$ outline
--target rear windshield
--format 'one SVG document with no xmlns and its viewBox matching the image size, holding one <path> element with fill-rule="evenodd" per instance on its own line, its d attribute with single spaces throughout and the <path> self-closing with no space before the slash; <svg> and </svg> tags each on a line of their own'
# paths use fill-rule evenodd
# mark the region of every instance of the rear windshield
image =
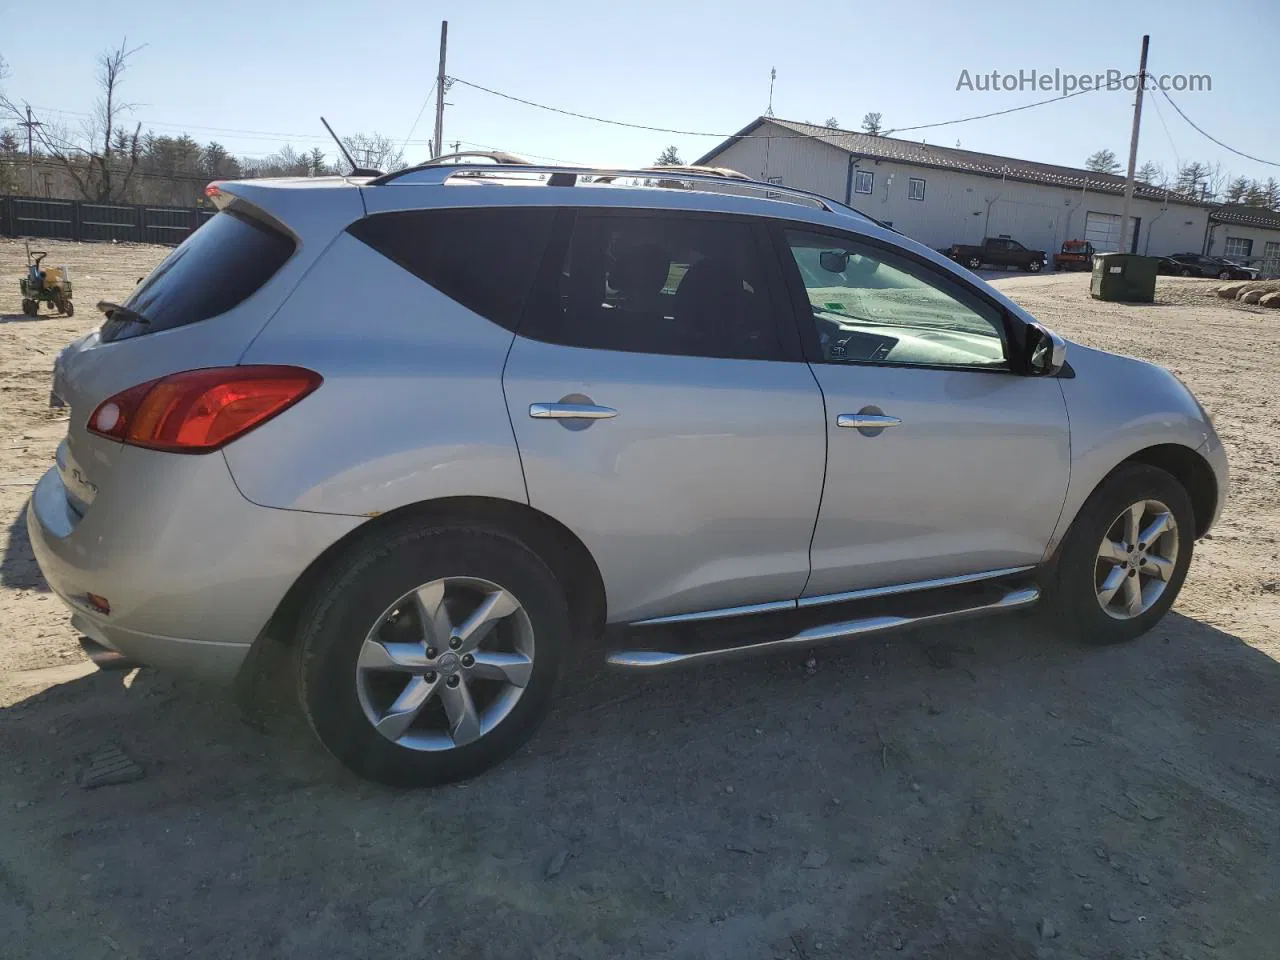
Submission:
<svg viewBox="0 0 1280 960">
<path fill-rule="evenodd" d="M 139 285 L 123 305 L 145 320 L 114 318 L 102 325 L 101 338 L 107 342 L 187 325 L 225 313 L 259 290 L 283 265 L 296 249 L 293 238 L 261 221 L 232 210 L 219 213 L 196 230 Z"/>
</svg>

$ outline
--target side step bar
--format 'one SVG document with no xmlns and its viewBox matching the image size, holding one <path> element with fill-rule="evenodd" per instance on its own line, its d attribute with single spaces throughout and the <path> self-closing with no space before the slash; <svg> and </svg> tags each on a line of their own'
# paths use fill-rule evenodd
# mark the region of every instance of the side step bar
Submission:
<svg viewBox="0 0 1280 960">
<path fill-rule="evenodd" d="M 1041 597 L 1038 587 L 1028 586 L 1010 590 L 997 600 L 947 611 L 916 616 L 894 615 L 879 615 L 853 619 L 806 629 L 786 638 L 690 652 L 668 652 L 653 650 L 621 650 L 610 653 L 606 659 L 609 666 L 631 670 L 658 670 L 741 658 L 790 649 L 802 649 L 857 636 L 882 633 L 908 628 L 952 622 L 973 617 L 1025 608 L 1034 604 Z"/>
</svg>

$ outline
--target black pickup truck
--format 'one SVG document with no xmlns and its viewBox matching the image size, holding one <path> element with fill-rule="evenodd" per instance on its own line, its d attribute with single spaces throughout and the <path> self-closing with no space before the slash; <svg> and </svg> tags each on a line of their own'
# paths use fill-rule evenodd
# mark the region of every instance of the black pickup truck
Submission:
<svg viewBox="0 0 1280 960">
<path fill-rule="evenodd" d="M 977 270 L 984 265 L 999 266 L 1015 266 L 1030 272 L 1038 272 L 1049 262 L 1046 251 L 1031 250 L 1014 240 L 1006 238 L 989 238 L 984 239 L 981 245 L 969 245 L 957 244 L 950 247 L 944 254 L 972 270 Z"/>
</svg>

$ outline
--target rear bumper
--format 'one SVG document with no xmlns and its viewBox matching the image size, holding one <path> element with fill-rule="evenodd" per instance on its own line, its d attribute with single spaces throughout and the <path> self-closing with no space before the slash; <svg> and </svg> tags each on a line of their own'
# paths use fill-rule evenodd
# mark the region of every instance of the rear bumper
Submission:
<svg viewBox="0 0 1280 960">
<path fill-rule="evenodd" d="M 251 504 L 238 493 L 222 455 L 183 457 L 125 447 L 117 463 L 83 518 L 70 507 L 58 469 L 51 469 L 37 484 L 25 515 L 32 548 L 47 583 L 73 611 L 73 625 L 94 640 L 139 662 L 210 680 L 231 679 L 290 587 L 317 556 L 361 522 L 361 518 L 271 509 Z M 105 614 L 88 603 L 88 593 L 107 599 L 111 611 Z"/>
</svg>

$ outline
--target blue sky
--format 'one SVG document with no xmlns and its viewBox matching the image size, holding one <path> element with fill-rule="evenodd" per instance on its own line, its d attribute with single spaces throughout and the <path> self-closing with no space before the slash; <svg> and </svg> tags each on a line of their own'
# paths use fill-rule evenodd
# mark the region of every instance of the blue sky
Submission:
<svg viewBox="0 0 1280 960">
<path fill-rule="evenodd" d="M 280 0 L 231 0 L 210 8 L 164 0 L 126 0 L 112 4 L 71 0 L 49 9 L 0 0 L 0 53 L 9 63 L 8 96 L 42 107 L 42 118 L 72 122 L 92 105 L 95 56 L 127 34 L 130 44 L 148 44 L 133 60 L 123 91 L 146 128 L 218 140 L 238 154 L 264 155 L 284 145 L 332 150 L 317 119 L 322 112 L 340 132 L 375 131 L 405 139 L 434 78 L 440 19 L 450 20 L 449 73 L 526 99 L 641 124 L 722 133 L 735 131 L 766 110 L 770 68 L 778 69 L 773 108 L 779 117 L 820 122 L 831 115 L 853 128 L 867 111 L 880 111 L 889 128 L 929 123 L 1025 104 L 1053 93 L 957 91 L 959 74 L 1059 69 L 1080 74 L 1135 69 L 1141 34 L 1150 32 L 1152 71 L 1212 75 L 1212 92 L 1172 93 L 1189 116 L 1217 138 L 1253 155 L 1279 163 L 1280 5 L 1273 0 L 1238 0 L 1228 6 L 1178 0 L 1019 5 L 946 3 L 932 0 L 887 4 L 748 0 L 654 5 L 472 2 L 285 3 Z M 635 131 L 554 115 L 456 85 L 448 96 L 444 139 L 576 162 L 647 164 L 670 142 L 690 161 L 718 139 Z M 1132 94 L 1100 91 L 1016 114 L 908 135 L 941 144 L 1074 166 L 1102 146 L 1127 155 Z M 1280 178 L 1280 170 L 1233 156 L 1196 133 L 1158 95 L 1159 114 L 1147 99 L 1139 160 L 1155 160 L 1172 172 L 1179 160 L 1215 161 L 1234 174 Z M 429 103 L 405 152 L 411 161 L 425 157 L 433 120 Z M 56 53 L 45 43 L 26 43 L 20 24 L 32 18 L 56 28 Z"/>
</svg>

